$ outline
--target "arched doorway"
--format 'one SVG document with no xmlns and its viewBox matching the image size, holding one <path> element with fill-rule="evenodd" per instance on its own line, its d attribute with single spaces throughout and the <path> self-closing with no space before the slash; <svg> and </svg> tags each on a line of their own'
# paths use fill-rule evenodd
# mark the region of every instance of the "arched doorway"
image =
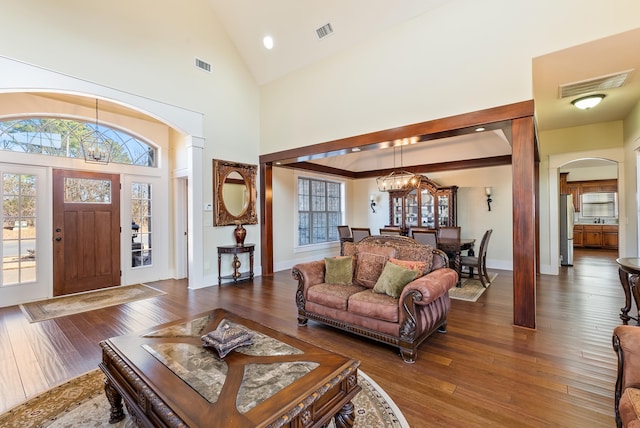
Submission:
<svg viewBox="0 0 640 428">
<path fill-rule="evenodd" d="M 578 152 L 555 155 L 551 155 L 549 159 L 549 237 L 550 242 L 549 249 L 549 265 L 547 273 L 558 275 L 560 267 L 560 229 L 559 225 L 560 211 L 560 173 L 566 173 L 573 174 L 572 181 L 582 181 L 602 179 L 611 177 L 615 175 L 618 181 L 618 189 L 624 189 L 624 174 L 623 149 L 607 149 L 584 152 Z M 625 224 L 623 215 L 625 203 L 624 192 L 618 192 L 618 199 L 617 199 L 619 216 L 618 229 L 618 248 L 623 250 L 625 243 Z M 577 222 L 589 222 L 587 218 L 577 213 L 575 218 Z"/>
</svg>

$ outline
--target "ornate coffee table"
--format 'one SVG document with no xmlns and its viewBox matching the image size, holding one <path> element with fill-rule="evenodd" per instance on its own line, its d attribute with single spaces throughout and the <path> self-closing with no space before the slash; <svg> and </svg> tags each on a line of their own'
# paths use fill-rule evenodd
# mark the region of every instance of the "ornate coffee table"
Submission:
<svg viewBox="0 0 640 428">
<path fill-rule="evenodd" d="M 203 427 L 318 427 L 326 425 L 333 416 L 337 427 L 352 427 L 355 419 L 352 399 L 361 389 L 357 382 L 357 371 L 359 362 L 328 351 L 235 315 L 223 309 L 216 309 L 185 320 L 161 325 L 145 333 L 112 338 L 99 343 L 103 350 L 103 360 L 99 366 L 106 375 L 105 392 L 111 404 L 110 422 L 114 423 L 124 418 L 122 402 L 123 398 L 131 418 L 140 426 Z M 222 359 L 215 351 L 203 347 L 200 337 L 213 330 L 224 320 L 232 325 L 241 325 L 253 333 L 253 345 L 239 347 Z"/>
</svg>

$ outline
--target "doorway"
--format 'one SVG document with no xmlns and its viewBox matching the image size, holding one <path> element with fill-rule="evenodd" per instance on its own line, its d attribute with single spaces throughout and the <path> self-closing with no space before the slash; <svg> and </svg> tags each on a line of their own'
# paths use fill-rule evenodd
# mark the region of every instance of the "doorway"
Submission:
<svg viewBox="0 0 640 428">
<path fill-rule="evenodd" d="M 104 174 L 92 172 L 72 171 L 54 169 L 53 177 L 53 295 L 57 296 L 120 285 L 120 178 L 118 174 Z"/>
<path fill-rule="evenodd" d="M 550 243 L 549 248 L 549 264 L 546 270 L 542 272 L 555 275 L 559 274 L 560 260 L 559 216 L 560 182 L 560 173 L 567 167 L 578 162 L 587 162 L 586 167 L 590 164 L 597 165 L 593 161 L 599 161 L 601 165 L 613 165 L 617 179 L 617 189 L 624 189 L 624 154 L 621 148 L 595 150 L 587 152 L 578 152 L 550 155 L 549 162 L 549 236 Z M 618 254 L 624 254 L 625 242 L 625 225 L 624 221 L 625 203 L 624 192 L 618 192 L 618 204 L 620 216 L 618 224 Z M 590 179 L 595 180 L 609 178 L 602 175 L 589 174 L 589 168 L 584 168 L 583 172 L 579 173 L 578 169 L 573 170 L 574 180 L 578 179 L 585 180 Z M 595 174 L 601 174 L 601 170 Z"/>
</svg>

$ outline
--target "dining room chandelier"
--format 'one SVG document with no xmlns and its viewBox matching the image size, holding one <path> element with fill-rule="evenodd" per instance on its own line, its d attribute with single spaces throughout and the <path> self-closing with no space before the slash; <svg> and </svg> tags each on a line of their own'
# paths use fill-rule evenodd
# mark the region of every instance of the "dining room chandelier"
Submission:
<svg viewBox="0 0 640 428">
<path fill-rule="evenodd" d="M 111 159 L 113 144 L 112 140 L 105 137 L 99 130 L 98 109 L 98 99 L 96 99 L 95 112 L 95 128 L 84 137 L 81 139 L 81 144 L 85 162 L 90 163 L 108 164 Z"/>
<path fill-rule="evenodd" d="M 378 190 L 382 192 L 390 192 L 412 190 L 418 188 L 420 185 L 422 175 L 412 173 L 402 169 L 403 160 L 402 159 L 402 144 L 400 147 L 400 162 L 401 166 L 400 169 L 395 169 L 395 159 L 396 151 L 394 145 L 394 170 L 387 175 L 379 177 L 376 179 Z"/>
</svg>

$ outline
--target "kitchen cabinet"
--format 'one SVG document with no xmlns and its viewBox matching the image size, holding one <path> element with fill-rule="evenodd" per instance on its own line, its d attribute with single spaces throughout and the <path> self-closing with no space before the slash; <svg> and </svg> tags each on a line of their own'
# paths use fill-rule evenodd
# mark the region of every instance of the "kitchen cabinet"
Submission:
<svg viewBox="0 0 640 428">
<path fill-rule="evenodd" d="M 581 209 L 581 195 L 585 193 L 618 192 L 617 191 L 618 184 L 616 179 L 593 180 L 579 181 L 568 181 L 568 173 L 560 173 L 560 194 L 571 194 L 573 197 L 574 210 L 579 213 Z"/>
<path fill-rule="evenodd" d="M 456 226 L 457 186 L 442 187 L 422 175 L 418 188 L 390 192 L 389 226 L 398 226 L 406 234 L 411 227 L 425 227 L 438 229 L 442 226 Z"/>
<path fill-rule="evenodd" d="M 573 236 L 573 246 L 576 247 L 582 247 L 583 245 L 583 226 L 581 225 L 574 225 Z"/>
<path fill-rule="evenodd" d="M 580 210 L 580 203 L 581 189 L 581 185 L 577 182 L 569 182 L 568 181 L 567 186 L 568 193 L 572 195 L 573 199 L 574 210 L 577 212 L 581 211 Z"/>
<path fill-rule="evenodd" d="M 606 249 L 611 249 L 618 250 L 618 225 L 602 225 L 602 247 Z"/>
<path fill-rule="evenodd" d="M 607 249 L 618 250 L 618 225 L 611 225 L 581 224 L 579 225 L 574 225 L 574 247 L 583 247 Z"/>
<path fill-rule="evenodd" d="M 585 225 L 583 228 L 583 244 L 585 247 L 589 247 L 602 248 L 602 227 L 598 226 Z"/>
</svg>

